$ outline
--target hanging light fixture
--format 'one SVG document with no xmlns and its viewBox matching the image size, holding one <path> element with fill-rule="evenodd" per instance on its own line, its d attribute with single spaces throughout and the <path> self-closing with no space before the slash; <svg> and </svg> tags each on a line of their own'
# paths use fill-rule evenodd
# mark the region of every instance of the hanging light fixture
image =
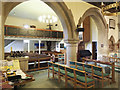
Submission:
<svg viewBox="0 0 120 90">
<path fill-rule="evenodd" d="M 41 15 L 43 16 L 39 16 L 38 19 L 40 22 L 47 23 L 53 23 L 57 22 L 57 17 L 49 15 Z"/>
</svg>

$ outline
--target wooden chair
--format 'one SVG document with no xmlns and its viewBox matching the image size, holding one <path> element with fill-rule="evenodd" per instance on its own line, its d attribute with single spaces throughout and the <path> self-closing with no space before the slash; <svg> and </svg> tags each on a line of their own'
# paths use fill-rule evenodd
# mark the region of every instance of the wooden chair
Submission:
<svg viewBox="0 0 120 90">
<path fill-rule="evenodd" d="M 75 88 L 75 81 L 74 77 L 75 73 L 74 72 L 74 68 L 66 67 L 65 70 L 65 85 L 66 83 L 65 87 L 67 87 L 67 83 L 69 79 L 70 80 L 73 82 Z"/>
<path fill-rule="evenodd" d="M 76 68 L 76 62 L 74 61 L 69 60 L 70 67 L 72 68 Z"/>
<path fill-rule="evenodd" d="M 104 79 L 108 79 L 108 82 L 109 80 L 109 74 L 107 73 L 103 73 L 103 68 L 99 66 L 93 66 L 93 70 L 92 75 L 93 73 L 94 78 L 97 78 L 97 80 L 102 81 L 102 88 L 104 85 L 104 81 L 107 81 Z M 111 82 L 109 82 L 109 83 L 110 83 Z"/>
<path fill-rule="evenodd" d="M 95 87 L 95 83 L 94 79 L 88 78 L 85 71 L 82 71 L 75 69 L 75 88 L 77 84 L 78 85 L 82 88 L 88 88 Z"/>
<path fill-rule="evenodd" d="M 61 78 L 61 77 L 65 77 L 65 66 L 59 65 L 59 83 Z M 66 83 L 65 84 L 66 86 Z"/>
<path fill-rule="evenodd" d="M 58 61 L 64 64 L 64 54 L 58 54 Z"/>
<path fill-rule="evenodd" d="M 48 79 L 49 77 L 50 70 L 53 74 L 53 64 L 52 66 L 53 63 L 52 62 L 48 62 Z"/>
<path fill-rule="evenodd" d="M 89 76 L 93 78 L 92 71 L 93 73 L 93 65 L 89 64 L 84 64 L 84 70 L 88 75 Z"/>
<path fill-rule="evenodd" d="M 76 69 L 83 71 L 84 71 L 84 63 L 80 62 L 76 62 Z"/>
<path fill-rule="evenodd" d="M 57 74 L 59 79 L 59 65 L 54 63 L 53 64 L 53 78 L 54 80 L 54 75 Z"/>
</svg>

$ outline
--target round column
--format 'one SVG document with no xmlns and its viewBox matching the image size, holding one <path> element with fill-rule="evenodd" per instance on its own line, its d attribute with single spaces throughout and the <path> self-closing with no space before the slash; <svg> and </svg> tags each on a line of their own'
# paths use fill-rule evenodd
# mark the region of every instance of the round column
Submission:
<svg viewBox="0 0 120 90">
<path fill-rule="evenodd" d="M 67 40 L 66 42 L 65 40 L 66 46 L 66 65 L 70 66 L 69 65 L 69 60 L 73 61 L 77 61 L 77 48 L 78 44 L 77 46 L 78 42 L 79 41 L 71 40 Z"/>
</svg>

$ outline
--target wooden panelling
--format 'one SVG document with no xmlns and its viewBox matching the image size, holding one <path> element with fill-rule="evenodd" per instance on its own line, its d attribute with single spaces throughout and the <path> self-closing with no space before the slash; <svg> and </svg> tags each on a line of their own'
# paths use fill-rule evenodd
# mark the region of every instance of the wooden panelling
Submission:
<svg viewBox="0 0 120 90">
<path fill-rule="evenodd" d="M 86 17 L 83 23 L 84 30 L 83 35 L 83 41 L 85 42 L 89 42 L 90 40 L 90 17 Z"/>
</svg>

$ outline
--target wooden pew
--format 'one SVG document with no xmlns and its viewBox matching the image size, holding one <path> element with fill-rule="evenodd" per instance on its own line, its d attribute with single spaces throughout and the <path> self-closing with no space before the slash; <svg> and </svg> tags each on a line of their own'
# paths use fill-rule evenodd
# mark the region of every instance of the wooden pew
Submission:
<svg viewBox="0 0 120 90">
<path fill-rule="evenodd" d="M 67 87 L 68 80 L 72 81 L 74 85 L 74 87 L 75 89 L 77 84 L 78 85 L 82 88 L 90 88 L 95 86 L 95 83 L 93 79 L 88 78 L 85 71 L 81 71 L 74 68 L 73 68 L 59 64 L 53 63 L 50 64 L 54 67 L 52 68 L 53 72 L 53 80 L 54 78 L 54 74 L 57 74 L 58 76 L 58 83 L 60 80 L 60 78 L 62 74 L 65 78 L 65 87 Z M 92 83 L 92 85 L 91 86 L 87 86 L 90 84 Z M 47 69 L 50 69 L 50 66 L 48 66 L 49 68 Z M 83 77 L 82 78 L 82 79 L 79 78 Z M 79 74 L 82 73 L 84 74 Z M 49 63 L 48 65 L 50 65 Z"/>
<path fill-rule="evenodd" d="M 84 58 L 82 59 L 84 63 L 85 61 L 90 62 L 94 62 L 95 63 L 95 67 L 99 62 L 99 64 L 110 65 L 112 68 L 112 82 L 115 83 L 115 64 L 116 63 L 112 62 L 113 63 L 109 62 L 97 61 L 98 60 L 88 59 Z"/>
<path fill-rule="evenodd" d="M 109 74 L 103 73 L 103 68 L 99 66 L 89 64 L 81 63 L 83 62 L 70 61 L 70 64 L 74 65 L 76 65 L 76 69 L 78 69 L 82 71 L 85 71 L 89 76 L 90 77 L 91 77 L 95 79 L 96 76 L 97 78 L 97 80 L 102 81 L 102 88 L 103 86 L 103 81 L 107 81 L 103 79 L 106 78 L 107 78 L 109 82 Z M 70 66 L 71 66 L 72 65 L 70 65 Z M 91 75 L 92 76 L 90 76 L 90 75 Z"/>
</svg>

